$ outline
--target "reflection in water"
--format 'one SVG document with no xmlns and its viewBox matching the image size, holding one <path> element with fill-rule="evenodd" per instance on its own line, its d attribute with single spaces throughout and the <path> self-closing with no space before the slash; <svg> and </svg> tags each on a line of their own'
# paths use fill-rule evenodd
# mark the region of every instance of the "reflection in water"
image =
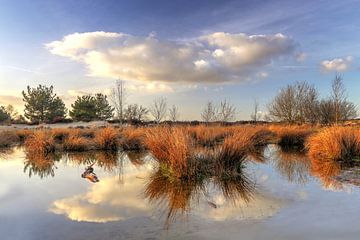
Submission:
<svg viewBox="0 0 360 240">
<path fill-rule="evenodd" d="M 41 179 L 49 176 L 54 177 L 55 175 L 55 168 L 56 170 L 55 162 L 60 160 L 60 156 L 56 154 L 35 154 L 35 155 L 26 153 L 26 158 L 24 164 L 24 173 L 28 172 L 29 177 L 31 177 L 35 175 L 39 176 Z"/>
<path fill-rule="evenodd" d="M 143 199 L 138 192 L 143 186 L 143 180 L 141 180 L 137 177 L 145 178 L 146 177 L 151 166 L 147 164 L 141 171 L 131 172 L 126 175 L 126 181 L 122 184 L 116 176 L 104 178 L 97 184 L 91 186 L 88 192 L 57 200 L 52 203 L 49 211 L 58 214 L 65 214 L 69 219 L 77 221 L 96 222 L 102 223 L 112 221 L 125 220 L 131 218 L 145 216 L 151 216 L 152 210 L 150 206 Z"/>
<path fill-rule="evenodd" d="M 331 160 L 326 161 L 317 159 L 311 159 L 311 172 L 312 174 L 320 179 L 322 183 L 324 188 L 327 189 L 339 190 L 343 188 L 343 184 L 334 178 L 340 174 L 341 168 L 340 164 L 335 161 Z"/>
<path fill-rule="evenodd" d="M 191 204 L 205 203 L 216 210 L 218 206 L 211 199 L 211 195 L 208 191 L 211 186 L 221 192 L 221 195 L 225 201 L 232 203 L 235 206 L 240 201 L 247 203 L 251 200 L 255 187 L 255 186 L 246 175 L 243 170 L 243 165 L 234 164 L 232 169 L 227 168 L 225 172 L 223 168 L 211 170 L 211 174 L 206 174 L 195 177 L 185 179 L 176 177 L 168 167 L 162 165 L 150 176 L 145 188 L 145 195 L 148 200 L 158 206 L 162 206 L 163 210 L 167 211 L 165 226 L 169 227 L 170 223 L 180 216 L 187 215 L 191 210 Z"/>
<path fill-rule="evenodd" d="M 99 180 L 97 176 L 94 172 L 94 167 L 93 169 L 94 162 L 93 164 L 85 168 L 85 172 L 80 175 L 82 176 L 80 177 L 85 178 L 94 183 L 100 182 L 99 181 Z"/>
<path fill-rule="evenodd" d="M 275 162 L 275 166 L 281 175 L 286 177 L 288 181 L 293 182 L 305 184 L 309 179 L 310 162 L 304 151 L 284 149 L 274 146 L 274 153 L 276 161 Z"/>
</svg>

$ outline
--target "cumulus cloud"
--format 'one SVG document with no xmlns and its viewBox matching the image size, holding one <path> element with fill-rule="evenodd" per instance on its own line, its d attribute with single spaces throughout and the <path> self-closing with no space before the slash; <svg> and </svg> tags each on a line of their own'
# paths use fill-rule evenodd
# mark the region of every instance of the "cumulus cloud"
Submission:
<svg viewBox="0 0 360 240">
<path fill-rule="evenodd" d="M 48 50 L 53 54 L 69 58 L 85 64 L 89 71 L 89 75 L 99 77 L 118 78 L 126 80 L 133 80 L 147 82 L 160 82 L 175 83 L 179 82 L 198 83 L 219 83 L 235 81 L 245 81 L 254 73 L 256 69 L 270 63 L 275 59 L 282 56 L 286 56 L 292 53 L 296 45 L 293 40 L 283 34 L 267 35 L 258 35 L 234 34 L 219 32 L 198 37 L 192 40 L 182 41 L 170 41 L 157 39 L 154 33 L 144 38 L 123 33 L 103 32 L 89 32 L 87 33 L 76 33 L 65 36 L 62 40 L 52 42 L 45 45 Z"/>
<path fill-rule="evenodd" d="M 335 71 L 339 72 L 348 70 L 352 62 L 353 58 L 352 56 L 348 56 L 344 58 L 335 58 L 331 60 L 325 60 L 321 62 L 321 66 L 323 71 Z"/>
</svg>

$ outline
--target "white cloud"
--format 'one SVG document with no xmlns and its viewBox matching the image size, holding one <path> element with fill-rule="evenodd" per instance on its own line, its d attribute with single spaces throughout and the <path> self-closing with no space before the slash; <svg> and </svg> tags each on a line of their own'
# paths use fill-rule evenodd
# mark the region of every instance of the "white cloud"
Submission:
<svg viewBox="0 0 360 240">
<path fill-rule="evenodd" d="M 101 179 L 100 182 L 92 186 L 88 192 L 61 199 L 54 201 L 49 210 L 50 212 L 67 216 L 70 219 L 76 221 L 95 222 L 102 223 L 112 221 L 116 221 L 125 220 L 129 218 L 140 216 L 150 216 L 153 210 L 149 204 L 145 201 L 143 199 L 140 192 L 143 186 L 143 178 L 147 177 L 148 169 L 133 173 L 126 174 L 127 181 L 123 184 L 119 184 L 118 176 Z"/>
<path fill-rule="evenodd" d="M 290 54 L 295 49 L 295 43 L 288 37 L 281 34 L 269 35 L 258 35 L 234 34 L 219 32 L 199 37 L 193 40 L 181 41 L 169 41 L 157 39 L 153 33 L 148 37 L 138 37 L 123 33 L 101 32 L 89 32 L 87 33 L 76 33 L 65 36 L 62 40 L 46 44 L 46 48 L 53 54 L 69 58 L 85 64 L 91 76 L 150 82 L 161 82 L 174 83 L 178 82 L 199 83 L 220 83 L 232 81 L 242 82 L 247 79 L 260 67 L 268 64 L 276 58 Z"/>
<path fill-rule="evenodd" d="M 321 62 L 321 64 L 322 70 L 327 71 L 335 71 L 339 72 L 348 70 L 350 66 L 353 59 L 353 57 L 352 56 L 348 56 L 344 58 L 335 58 L 331 60 L 325 60 Z"/>
</svg>

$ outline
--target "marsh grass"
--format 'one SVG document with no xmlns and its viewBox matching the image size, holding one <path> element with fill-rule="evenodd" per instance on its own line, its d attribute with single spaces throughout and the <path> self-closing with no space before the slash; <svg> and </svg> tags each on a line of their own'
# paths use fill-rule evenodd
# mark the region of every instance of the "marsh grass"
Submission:
<svg viewBox="0 0 360 240">
<path fill-rule="evenodd" d="M 119 133 L 118 129 L 111 127 L 107 127 L 102 129 L 98 129 L 95 133 L 94 140 L 96 149 L 101 150 L 110 150 L 115 151 L 118 149 L 119 145 Z"/>
<path fill-rule="evenodd" d="M 68 151 L 77 151 L 81 152 L 90 150 L 92 147 L 91 141 L 87 138 L 84 137 L 81 130 L 75 129 L 68 131 L 68 134 L 64 135 L 65 138 L 64 138 L 62 146 L 63 150 Z"/>
<path fill-rule="evenodd" d="M 308 154 L 311 160 L 314 161 L 329 162 L 334 161 L 338 162 L 343 166 L 351 166 L 355 163 L 354 158 L 359 157 L 360 155 L 360 130 L 350 127 L 329 127 L 331 128 L 326 128 L 310 137 L 307 142 L 306 146 L 308 150 Z"/>
<path fill-rule="evenodd" d="M 49 130 L 36 130 L 38 131 L 33 131 L 31 135 L 26 138 L 25 143 L 25 148 L 26 152 L 30 155 L 41 157 L 41 156 L 46 155 L 50 153 L 54 153 L 55 151 L 55 144 L 54 139 L 53 139 Z"/>
<path fill-rule="evenodd" d="M 11 147 L 19 143 L 20 139 L 18 135 L 17 135 L 15 131 L 5 130 L 7 131 L 0 131 L 0 147 Z"/>
<path fill-rule="evenodd" d="M 277 137 L 277 144 L 283 148 L 284 149 L 297 149 L 302 150 L 305 148 L 305 144 L 308 137 L 314 133 L 314 129 L 312 127 L 306 126 L 277 126 L 275 127 L 270 127 L 269 129 L 275 133 Z"/>
<path fill-rule="evenodd" d="M 142 151 L 146 149 L 145 143 L 144 142 L 146 129 L 142 128 L 128 127 L 120 130 L 120 138 L 119 143 L 120 147 L 124 150 L 137 151 Z"/>
</svg>

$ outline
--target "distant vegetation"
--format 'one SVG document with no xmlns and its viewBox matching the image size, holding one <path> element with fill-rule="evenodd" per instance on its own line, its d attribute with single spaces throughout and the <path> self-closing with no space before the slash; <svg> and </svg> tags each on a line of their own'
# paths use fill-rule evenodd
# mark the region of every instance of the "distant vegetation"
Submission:
<svg viewBox="0 0 360 240">
<path fill-rule="evenodd" d="M 12 106 L 0 106 L 0 123 L 24 123 L 28 122 L 32 124 L 77 121 L 92 121 L 99 120 L 104 121 L 108 120 L 121 123 L 125 122 L 137 124 L 151 120 L 155 123 L 167 122 L 178 122 L 181 114 L 179 109 L 175 104 L 169 106 L 166 98 L 156 98 L 148 108 L 134 103 L 127 103 L 127 93 L 124 81 L 116 81 L 109 97 L 101 93 L 90 95 L 78 96 L 68 112 L 62 99 L 54 93 L 53 85 L 49 87 L 41 85 L 35 88 L 28 86 L 26 91 L 22 92 L 25 105 L 24 116 L 18 114 Z M 281 122 L 291 124 L 335 124 L 357 118 L 356 105 L 348 100 L 341 75 L 336 75 L 332 83 L 332 92 L 328 98 L 320 99 L 318 89 L 304 81 L 283 87 L 267 106 L 267 112 L 261 112 L 259 103 L 255 98 L 253 111 L 250 116 L 252 122 L 257 123 L 261 121 Z M 203 122 L 208 123 L 212 122 L 225 123 L 234 121 L 236 118 L 237 108 L 226 99 L 217 104 L 209 100 L 199 114 Z"/>
</svg>

